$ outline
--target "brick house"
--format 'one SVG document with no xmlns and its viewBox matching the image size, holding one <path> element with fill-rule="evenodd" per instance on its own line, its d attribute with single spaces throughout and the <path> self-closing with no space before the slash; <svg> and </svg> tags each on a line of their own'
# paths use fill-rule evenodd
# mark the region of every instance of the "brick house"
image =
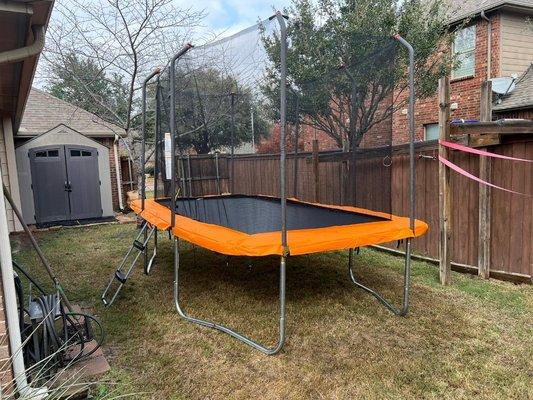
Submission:
<svg viewBox="0 0 533 400">
<path fill-rule="evenodd" d="M 452 119 L 478 120 L 480 109 L 480 92 L 482 83 L 490 78 L 518 76 L 523 75 L 533 61 L 533 28 L 527 19 L 533 16 L 533 1 L 529 0 L 506 1 L 498 0 L 454 0 L 459 9 L 450 20 L 451 25 L 456 25 L 468 19 L 468 25 L 458 31 L 452 50 L 462 61 L 461 66 L 451 73 L 451 89 Z M 429 140 L 438 138 L 438 102 L 436 95 L 416 102 L 416 139 L 421 140 Z M 398 113 L 394 116 L 393 137 L 394 145 L 407 142 L 408 133 L 406 116 Z M 528 96 L 533 97 L 532 91 Z"/>
<path fill-rule="evenodd" d="M 450 18 L 450 25 L 455 26 L 467 21 L 466 25 L 457 31 L 455 41 L 451 49 L 463 63 L 451 73 L 451 83 L 452 119 L 479 120 L 480 91 L 482 83 L 491 78 L 516 76 L 520 80 L 533 62 L 533 0 L 452 0 L 452 9 L 456 10 Z M 419 141 L 436 139 L 438 135 L 438 103 L 436 94 L 427 98 L 417 100 L 415 108 L 416 137 Z M 522 104 L 528 103 L 528 106 L 521 106 L 520 112 L 513 107 L 511 99 L 519 97 L 509 94 L 509 100 L 503 99 L 501 104 L 495 104 L 493 117 L 520 118 L 533 118 L 533 112 L 531 106 L 533 95 L 529 85 L 517 83 L 517 90 L 522 86 Z M 309 127 L 302 126 L 300 132 L 300 147 L 306 151 L 311 151 L 313 139 L 318 140 L 319 150 L 331 150 L 339 148 L 338 144 L 322 131 Z M 392 120 L 392 144 L 400 144 L 408 142 L 407 109 L 394 113 Z M 407 92 L 403 97 L 399 96 L 398 101 L 406 100 Z M 275 148 L 264 142 L 263 147 Z M 530 99 L 524 102 L 523 97 Z"/>
</svg>

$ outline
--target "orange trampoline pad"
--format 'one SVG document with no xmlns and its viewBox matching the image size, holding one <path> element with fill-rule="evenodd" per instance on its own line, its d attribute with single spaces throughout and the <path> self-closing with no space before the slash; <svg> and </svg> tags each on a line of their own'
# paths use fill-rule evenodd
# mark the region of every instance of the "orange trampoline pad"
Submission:
<svg viewBox="0 0 533 400">
<path fill-rule="evenodd" d="M 290 255 L 299 255 L 345 249 L 383 243 L 421 236 L 427 232 L 429 226 L 424 222 L 416 219 L 414 232 L 410 229 L 409 218 L 390 215 L 349 206 L 332 206 L 312 203 L 298 202 L 299 203 L 381 217 L 386 217 L 391 219 L 347 225 L 331 226 L 317 228 L 288 230 L 288 244 Z M 282 255 L 281 232 L 279 231 L 250 234 L 218 225 L 201 222 L 191 218 L 176 214 L 174 227 L 171 232 L 179 238 L 210 250 L 227 255 L 240 256 L 255 256 Z M 144 210 L 141 211 L 141 200 L 135 200 L 130 205 L 133 210 L 144 219 L 161 230 L 168 230 L 171 225 L 171 209 L 151 199 L 146 199 Z"/>
</svg>

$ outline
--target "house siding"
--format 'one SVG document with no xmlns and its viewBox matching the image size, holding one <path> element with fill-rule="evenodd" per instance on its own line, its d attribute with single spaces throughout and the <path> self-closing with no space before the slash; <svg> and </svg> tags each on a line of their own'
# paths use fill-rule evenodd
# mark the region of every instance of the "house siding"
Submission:
<svg viewBox="0 0 533 400">
<path fill-rule="evenodd" d="M 520 14 L 504 13 L 501 17 L 501 44 L 500 48 L 501 66 L 501 76 L 510 76 L 513 74 L 520 76 L 529 66 L 533 61 L 533 28 L 528 24 L 526 15 Z"/>
</svg>

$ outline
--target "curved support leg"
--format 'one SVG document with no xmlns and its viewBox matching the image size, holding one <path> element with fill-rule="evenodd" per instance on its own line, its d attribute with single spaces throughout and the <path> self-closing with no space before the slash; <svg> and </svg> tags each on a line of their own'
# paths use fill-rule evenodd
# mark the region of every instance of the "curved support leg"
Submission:
<svg viewBox="0 0 533 400">
<path fill-rule="evenodd" d="M 406 246 L 404 276 L 403 297 L 402 307 L 399 309 L 394 306 L 376 291 L 364 285 L 357 280 L 353 272 L 352 263 L 353 265 L 353 249 L 349 249 L 349 255 L 348 270 L 351 281 L 358 287 L 364 290 L 372 295 L 394 314 L 399 316 L 403 316 L 407 315 L 409 306 L 409 287 L 410 281 L 411 259 L 411 239 L 407 239 Z"/>
<path fill-rule="evenodd" d="M 286 257 L 281 256 L 280 267 L 280 277 L 279 286 L 280 291 L 279 302 L 279 337 L 276 346 L 270 348 L 266 347 L 251 339 L 235 331 L 228 327 L 213 322 L 192 317 L 186 314 L 183 310 L 179 302 L 179 255 L 178 238 L 175 236 L 173 245 L 174 249 L 174 298 L 176 309 L 179 315 L 186 320 L 193 323 L 221 331 L 268 355 L 273 355 L 279 352 L 282 348 L 285 342 L 285 298 L 286 276 Z"/>
</svg>

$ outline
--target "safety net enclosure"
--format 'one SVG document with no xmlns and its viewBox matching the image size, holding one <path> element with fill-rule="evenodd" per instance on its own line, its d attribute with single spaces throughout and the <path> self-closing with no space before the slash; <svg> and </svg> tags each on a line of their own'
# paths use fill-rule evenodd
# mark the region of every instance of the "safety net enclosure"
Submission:
<svg viewBox="0 0 533 400">
<path fill-rule="evenodd" d="M 400 37 L 358 37 L 354 47 L 344 48 L 330 42 L 310 53 L 302 48 L 313 45 L 295 33 L 287 40 L 287 18 L 278 12 L 274 16 L 231 36 L 198 46 L 187 45 L 171 59 L 165 72 L 156 71 L 146 79 L 143 92 L 143 147 L 151 130 L 155 132 L 154 198 L 146 199 L 144 173 L 140 199 L 130 205 L 146 222 L 125 259 L 136 249 L 144 256 L 145 272 L 149 272 L 156 253 L 158 229 L 172 232 L 175 275 L 174 290 L 176 310 L 185 320 L 220 330 L 267 354 L 276 354 L 285 342 L 285 296 L 286 260 L 288 256 L 349 248 L 349 274 L 353 283 L 373 295 L 395 314 L 407 314 L 410 262 L 410 239 L 425 233 L 428 225 L 414 218 L 414 135 L 413 48 Z M 280 255 L 279 338 L 273 347 L 264 346 L 225 326 L 188 316 L 181 307 L 179 296 L 179 238 L 221 254 L 255 256 Z M 399 310 L 376 292 L 358 282 L 352 270 L 353 248 L 406 239 L 406 261 L 403 303 Z M 330 154 L 343 159 L 342 167 L 323 181 L 328 193 L 328 180 L 335 179 L 343 182 L 333 205 L 321 204 L 306 191 L 309 168 L 305 138 L 319 135 L 333 141 L 341 150 Z M 409 217 L 393 216 L 392 151 L 393 116 L 406 106 L 408 114 L 400 128 L 410 137 Z M 256 165 L 242 163 L 243 158 L 234 154 L 262 139 L 280 150 L 265 163 Z M 125 260 L 115 274 L 121 288 L 131 273 L 137 257 L 125 273 Z M 147 103 L 154 111 L 153 129 L 147 125 Z M 156 240 L 152 257 L 148 257 L 148 243 L 152 235 Z M 197 160 L 203 163 L 204 176 L 196 176 Z M 157 84 L 149 97 L 146 89 L 150 81 Z M 210 180 L 210 185 L 203 185 L 202 179 Z M 409 76 L 404 76 L 409 65 Z"/>
<path fill-rule="evenodd" d="M 259 256 L 288 253 L 293 255 L 383 243 L 421 234 L 425 231 L 425 224 L 419 221 L 410 226 L 410 220 L 392 215 L 392 133 L 394 112 L 406 103 L 398 103 L 394 98 L 409 91 L 397 84 L 402 78 L 397 66 L 400 42 L 392 37 L 365 36 L 357 37 L 358 49 L 339 49 L 332 46 L 317 50 L 317 61 L 312 63 L 301 57 L 301 47 L 307 44 L 294 41 L 283 43 L 278 18 L 270 18 L 231 36 L 202 45 L 189 47 L 162 76 L 160 83 L 159 115 L 158 119 L 154 199 L 133 204 L 133 209 L 147 219 L 158 218 L 161 230 L 171 228 L 176 235 L 212 250 L 231 255 Z M 345 182 L 336 202 L 345 208 L 310 203 L 317 202 L 300 189 L 309 174 L 298 155 L 303 144 L 299 137 L 316 135 L 328 136 L 346 151 L 346 161 L 337 176 Z M 251 163 L 254 176 L 268 175 L 268 180 L 275 183 L 268 188 L 242 182 L 242 160 L 234 152 L 261 138 L 278 144 L 276 166 L 267 171 Z M 210 184 L 207 189 L 198 173 L 199 165 Z M 210 157 L 199 159 L 197 154 L 213 153 Z M 282 44 L 286 45 L 282 69 Z M 304 201 L 285 200 L 288 196 Z M 193 231 L 183 232 L 186 224 Z M 229 157 L 219 156 L 218 152 L 227 153 Z M 184 225 L 184 218 L 193 220 Z M 181 222 L 175 223 L 177 215 Z"/>
</svg>

